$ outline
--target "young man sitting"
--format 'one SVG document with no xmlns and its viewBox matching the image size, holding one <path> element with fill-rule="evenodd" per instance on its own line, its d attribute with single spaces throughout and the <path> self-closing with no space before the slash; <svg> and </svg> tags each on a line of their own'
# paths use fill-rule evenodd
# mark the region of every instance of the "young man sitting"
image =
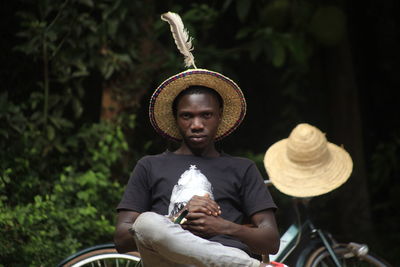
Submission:
<svg viewBox="0 0 400 267">
<path fill-rule="evenodd" d="M 254 254 L 275 254 L 279 247 L 279 237 L 274 215 L 275 205 L 254 162 L 244 158 L 234 157 L 216 150 L 215 143 L 235 130 L 244 118 L 246 107 L 246 102 L 240 89 L 233 81 L 219 73 L 201 69 L 191 69 L 168 78 L 155 91 L 150 102 L 150 120 L 155 128 L 163 136 L 181 143 L 176 151 L 167 151 L 159 155 L 147 156 L 138 161 L 133 171 L 122 199 L 117 208 L 118 212 L 116 230 L 114 240 L 119 253 L 137 250 L 141 253 L 143 266 L 265 266 Z M 188 214 L 180 223 L 175 223 L 182 213 Z M 248 218 L 254 227 L 243 225 Z"/>
</svg>

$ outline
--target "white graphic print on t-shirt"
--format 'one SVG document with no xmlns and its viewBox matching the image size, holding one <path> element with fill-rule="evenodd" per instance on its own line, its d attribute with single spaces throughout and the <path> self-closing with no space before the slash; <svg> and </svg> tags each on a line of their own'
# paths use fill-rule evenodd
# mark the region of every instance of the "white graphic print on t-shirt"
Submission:
<svg viewBox="0 0 400 267">
<path fill-rule="evenodd" d="M 174 187 L 171 195 L 169 207 L 168 212 L 168 216 L 173 216 L 177 214 L 187 203 L 194 195 L 203 196 L 206 194 L 209 194 L 210 198 L 214 199 L 212 191 L 212 186 L 205 175 L 200 172 L 195 165 L 190 165 L 190 168 L 183 173 L 177 183 Z"/>
</svg>

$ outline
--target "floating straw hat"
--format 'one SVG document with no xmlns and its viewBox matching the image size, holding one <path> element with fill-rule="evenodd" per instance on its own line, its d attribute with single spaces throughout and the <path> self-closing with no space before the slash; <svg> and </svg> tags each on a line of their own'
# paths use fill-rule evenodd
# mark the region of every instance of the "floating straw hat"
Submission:
<svg viewBox="0 0 400 267">
<path fill-rule="evenodd" d="M 279 141 L 271 146 L 267 151 L 264 158 L 264 164 L 271 181 L 278 190 L 288 195 L 296 197 L 309 197 L 321 195 L 329 192 L 337 188 L 347 181 L 352 171 L 353 163 L 349 154 L 342 148 L 327 141 L 325 135 L 317 128 L 308 124 L 304 123 L 296 126 L 292 131 L 289 138 Z"/>
<path fill-rule="evenodd" d="M 233 132 L 240 124 L 244 118 L 246 111 L 246 102 L 242 92 L 238 85 L 234 81 L 219 73 L 204 69 L 197 69 L 194 63 L 194 58 L 191 52 L 193 49 L 191 41 L 179 15 L 169 12 L 161 15 L 161 18 L 169 23 L 176 44 L 180 52 L 184 55 L 186 67 L 194 67 L 171 77 L 166 80 L 156 89 L 151 98 L 149 108 L 150 121 L 157 132 L 163 136 L 178 141 L 182 139 L 176 124 L 172 109 L 172 104 L 177 95 L 182 91 L 191 86 L 204 86 L 213 89 L 220 94 L 223 100 L 223 112 L 221 121 L 215 139 L 219 140 Z"/>
</svg>

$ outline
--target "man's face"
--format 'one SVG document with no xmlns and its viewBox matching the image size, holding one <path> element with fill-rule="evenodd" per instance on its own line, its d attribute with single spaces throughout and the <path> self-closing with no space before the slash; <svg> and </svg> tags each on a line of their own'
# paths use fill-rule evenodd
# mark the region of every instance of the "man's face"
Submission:
<svg viewBox="0 0 400 267">
<path fill-rule="evenodd" d="M 191 149 L 202 150 L 214 145 L 214 139 L 221 119 L 222 111 L 218 101 L 215 96 L 205 93 L 206 94 L 192 94 L 183 96 L 177 105 L 176 121 L 179 130 L 183 138 L 184 143 Z"/>
</svg>

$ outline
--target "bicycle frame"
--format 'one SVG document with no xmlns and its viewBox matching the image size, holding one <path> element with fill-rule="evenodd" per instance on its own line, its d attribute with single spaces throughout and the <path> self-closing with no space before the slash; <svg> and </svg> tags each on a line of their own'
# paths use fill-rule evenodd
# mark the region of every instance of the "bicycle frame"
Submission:
<svg viewBox="0 0 400 267">
<path fill-rule="evenodd" d="M 280 248 L 277 254 L 268 256 L 272 262 L 273 261 L 284 262 L 286 259 L 296 248 L 301 240 L 303 231 L 306 229 L 310 232 L 310 234 L 318 237 L 329 253 L 337 267 L 341 267 L 338 258 L 333 249 L 332 246 L 335 242 L 333 239 L 325 235 L 321 229 L 317 229 L 309 218 L 307 213 L 307 219 L 301 224 L 300 213 L 297 206 L 300 201 L 304 206 L 307 210 L 308 203 L 310 199 L 294 199 L 295 210 L 297 215 L 298 220 L 297 224 L 292 224 L 281 237 L 281 241 Z"/>
<path fill-rule="evenodd" d="M 336 242 L 329 233 L 325 233 L 320 229 L 316 228 L 312 222 L 308 213 L 308 205 L 311 199 L 312 198 L 293 198 L 293 204 L 297 218 L 297 221 L 290 225 L 286 231 L 282 236 L 280 240 L 280 248 L 276 255 L 269 255 L 269 260 L 284 263 L 292 255 L 293 265 L 304 267 L 309 257 L 324 248 L 336 267 L 342 267 L 342 265 L 339 261 L 339 258 L 335 251 L 339 251 L 344 248 L 350 254 L 364 261 L 365 260 L 375 266 L 383 267 L 392 266 L 380 257 L 370 255 L 368 247 L 366 244 L 360 244 L 353 242 L 342 244 Z M 302 222 L 299 207 L 300 203 L 304 208 L 305 219 Z M 312 239 L 308 240 L 304 237 L 303 232 L 309 233 Z M 265 178 L 264 183 L 268 186 L 272 186 L 272 182 Z M 302 242 L 305 246 L 298 245 Z"/>
</svg>

